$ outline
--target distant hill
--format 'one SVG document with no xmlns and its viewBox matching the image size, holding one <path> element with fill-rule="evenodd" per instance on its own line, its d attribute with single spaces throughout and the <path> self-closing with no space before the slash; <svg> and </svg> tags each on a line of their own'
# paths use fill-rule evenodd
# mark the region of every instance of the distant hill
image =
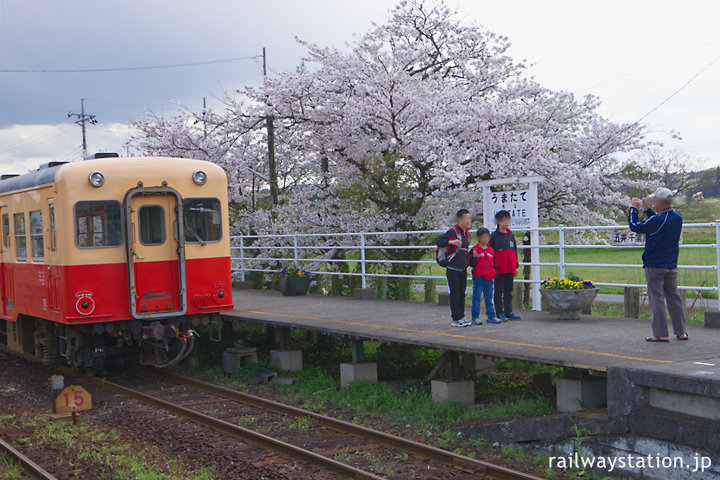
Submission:
<svg viewBox="0 0 720 480">
<path fill-rule="evenodd" d="M 719 167 L 689 173 L 688 185 L 683 191 L 689 196 L 695 193 L 702 192 L 705 198 L 720 197 L 720 167 Z M 673 185 L 672 176 L 667 183 L 668 188 L 673 189 L 679 188 L 679 185 Z"/>
</svg>

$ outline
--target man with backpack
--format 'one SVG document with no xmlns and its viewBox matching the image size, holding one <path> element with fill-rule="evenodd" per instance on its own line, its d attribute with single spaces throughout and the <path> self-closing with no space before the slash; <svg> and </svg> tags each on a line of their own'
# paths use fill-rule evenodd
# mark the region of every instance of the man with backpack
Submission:
<svg viewBox="0 0 720 480">
<path fill-rule="evenodd" d="M 460 209 L 456 214 L 457 224 L 440 237 L 436 242 L 437 248 L 436 260 L 441 266 L 445 267 L 448 284 L 452 322 L 451 327 L 466 327 L 473 324 L 465 319 L 465 295 L 467 284 L 467 268 L 474 266 L 475 258 L 469 254 L 471 214 L 467 209 Z"/>
</svg>

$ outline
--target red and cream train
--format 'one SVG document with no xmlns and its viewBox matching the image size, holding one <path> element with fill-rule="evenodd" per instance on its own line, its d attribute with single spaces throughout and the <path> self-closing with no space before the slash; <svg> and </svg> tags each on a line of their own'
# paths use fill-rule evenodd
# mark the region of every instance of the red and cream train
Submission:
<svg viewBox="0 0 720 480">
<path fill-rule="evenodd" d="M 2 230 L 0 262 L 0 338 L 11 349 L 81 368 L 102 368 L 106 359 L 144 356 L 145 361 L 160 366 L 177 362 L 190 352 L 194 339 L 190 326 L 197 320 L 232 308 L 227 183 L 225 172 L 214 164 L 196 160 L 154 157 L 124 158 L 114 157 L 62 164 L 50 164 L 33 172 L 0 180 L 0 222 Z"/>
</svg>

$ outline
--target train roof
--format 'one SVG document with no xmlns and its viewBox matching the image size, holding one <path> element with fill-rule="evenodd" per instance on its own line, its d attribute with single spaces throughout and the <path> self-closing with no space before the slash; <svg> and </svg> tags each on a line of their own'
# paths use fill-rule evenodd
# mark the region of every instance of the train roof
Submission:
<svg viewBox="0 0 720 480">
<path fill-rule="evenodd" d="M 65 162 L 52 162 L 28 173 L 0 180 L 0 195 L 12 192 L 54 183 L 58 174 L 62 168 L 67 168 L 73 170 L 80 165 L 87 165 L 89 161 L 94 167 L 101 168 L 109 164 L 116 164 L 122 162 L 137 162 L 143 164 L 149 160 L 166 161 L 170 160 L 175 161 L 197 162 L 208 163 L 207 161 L 183 158 L 161 157 L 112 157 L 106 158 L 89 159 L 82 161 L 69 163 Z"/>
<path fill-rule="evenodd" d="M 53 166 L 42 167 L 37 170 L 24 174 L 5 179 L 0 181 L 0 194 L 53 183 L 56 175 L 59 170 L 65 164 L 57 164 Z"/>
</svg>

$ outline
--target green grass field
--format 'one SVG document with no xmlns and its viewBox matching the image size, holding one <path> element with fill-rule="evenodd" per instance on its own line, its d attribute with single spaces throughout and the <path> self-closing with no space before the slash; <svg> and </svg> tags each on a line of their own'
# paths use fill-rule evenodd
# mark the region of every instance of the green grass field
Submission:
<svg viewBox="0 0 720 480">
<path fill-rule="evenodd" d="M 601 264 L 605 263 L 641 265 L 642 249 L 571 249 L 566 252 L 565 263 Z M 644 271 L 640 268 L 600 267 L 566 267 L 565 274 L 572 273 L 597 283 L 616 283 L 645 284 Z M 683 286 L 702 286 L 711 287 L 717 285 L 717 272 L 713 270 L 681 270 L 679 283 Z M 716 264 L 716 254 L 714 249 L 682 249 L 680 255 L 679 261 L 681 265 L 711 265 Z M 554 263 L 559 262 L 559 252 L 555 250 L 541 250 L 540 257 L 540 263 Z M 555 266 L 541 266 L 541 278 L 560 276 L 560 268 Z M 443 268 L 433 264 L 430 269 L 431 275 L 444 276 L 445 272 Z M 601 291 L 605 293 L 622 293 L 622 287 L 602 287 Z M 428 273 L 425 266 L 422 273 Z"/>
</svg>

